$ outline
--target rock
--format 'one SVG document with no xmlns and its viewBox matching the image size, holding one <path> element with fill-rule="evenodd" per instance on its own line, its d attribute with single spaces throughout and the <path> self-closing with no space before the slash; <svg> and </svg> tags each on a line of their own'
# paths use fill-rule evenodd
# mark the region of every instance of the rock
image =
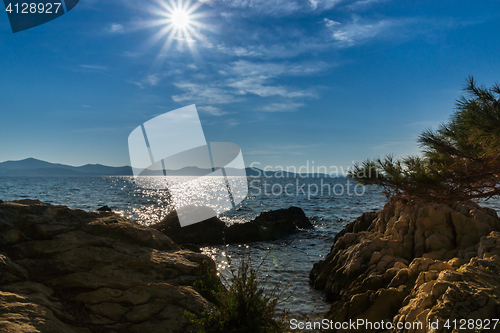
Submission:
<svg viewBox="0 0 500 333">
<path fill-rule="evenodd" d="M 331 251 L 324 260 L 314 265 L 310 273 L 310 283 L 316 288 L 325 290 L 327 300 L 333 302 L 327 318 L 336 321 L 363 319 L 374 322 L 391 321 L 395 326 L 399 321 L 412 322 L 419 320 L 423 322 L 460 318 L 469 319 L 480 319 L 491 318 L 500 307 L 500 231 L 500 220 L 493 210 L 480 208 L 477 204 L 469 202 L 450 205 L 439 204 L 415 204 L 393 199 L 378 213 L 365 213 L 336 236 Z M 390 332 L 414 332 L 402 329 Z"/>
<path fill-rule="evenodd" d="M 225 227 L 225 223 L 216 217 L 211 218 L 202 222 L 182 227 L 179 222 L 176 211 L 173 211 L 166 216 L 161 222 L 151 226 L 151 227 L 160 231 L 172 239 L 178 244 L 206 244 L 210 245 L 221 244 L 223 239 L 223 234 Z"/>
<path fill-rule="evenodd" d="M 291 208 L 264 212 L 248 223 L 234 224 L 228 227 L 223 221 L 216 217 L 194 224 L 185 227 L 181 227 L 175 210 L 169 214 L 160 222 L 152 226 L 154 228 L 162 232 L 179 244 L 187 246 L 191 248 L 192 244 L 203 245 L 201 244 L 215 245 L 233 243 L 240 243 L 270 240 L 277 240 L 297 231 L 299 229 L 305 229 L 313 227 L 303 211 L 297 207 L 289 207 Z"/>
<path fill-rule="evenodd" d="M 258 225 L 262 227 L 269 227 L 273 228 L 276 225 L 280 223 L 286 224 L 285 228 L 290 225 L 294 225 L 296 228 L 300 228 L 305 229 L 313 227 L 309 220 L 301 208 L 291 206 L 293 207 L 286 209 L 282 209 L 271 211 L 267 211 L 263 212 L 258 216 L 250 222 Z"/>
<path fill-rule="evenodd" d="M 334 243 L 341 237 L 345 235 L 347 233 L 357 233 L 362 231 L 366 231 L 369 227 L 374 219 L 378 216 L 376 212 L 365 212 L 359 217 L 354 221 L 350 223 L 341 231 L 336 235 L 334 239 Z"/>
<path fill-rule="evenodd" d="M 497 311 L 500 305 L 500 258 L 497 256 L 486 259 L 474 258 L 457 270 L 444 270 L 428 279 L 423 283 L 414 287 L 409 295 L 402 304 L 401 308 L 394 318 L 394 322 L 401 321 L 412 322 L 418 320 L 425 322 L 439 320 L 441 328 L 446 321 L 458 318 L 466 320 L 483 320 L 498 317 Z M 496 232 L 489 235 L 500 241 L 500 233 Z M 395 332 L 406 332 L 403 330 L 395 330 Z"/>
<path fill-rule="evenodd" d="M 98 212 L 112 212 L 113 210 L 109 207 L 106 205 L 97 209 Z"/>
<path fill-rule="evenodd" d="M 210 268 L 216 268 L 213 260 L 201 254 L 180 249 L 172 240 L 157 230 L 136 224 L 114 213 L 102 214 L 49 205 L 37 201 L 0 202 L 0 231 L 16 232 L 20 237 L 11 237 L 0 244 L 0 332 L 72 332 L 76 333 L 107 332 L 187 332 L 200 330 L 184 318 L 184 311 L 200 314 L 209 308 L 209 303 L 191 287 L 192 283 L 201 277 L 203 260 L 207 262 Z"/>
</svg>

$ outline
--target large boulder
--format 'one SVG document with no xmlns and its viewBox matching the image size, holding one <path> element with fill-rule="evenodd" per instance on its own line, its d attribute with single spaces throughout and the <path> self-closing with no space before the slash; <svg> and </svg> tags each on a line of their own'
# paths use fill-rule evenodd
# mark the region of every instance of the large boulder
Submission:
<svg viewBox="0 0 500 333">
<path fill-rule="evenodd" d="M 190 286 L 202 275 L 202 264 L 205 260 L 211 268 L 215 268 L 215 264 L 209 257 L 189 251 L 182 250 L 169 238 L 157 230 L 136 224 L 114 213 L 91 213 L 42 203 L 38 201 L 0 202 L 0 332 L 151 332 L 181 332 L 198 331 L 199 327 L 193 326 L 184 317 L 185 310 L 199 315 L 209 307 L 209 303 Z"/>
<path fill-rule="evenodd" d="M 228 226 L 222 221 L 217 216 L 201 222 L 183 227 L 180 224 L 175 210 L 169 214 L 160 222 L 151 226 L 162 232 L 173 240 L 178 244 L 184 245 L 188 244 L 205 245 L 218 245 L 232 243 L 239 243 L 275 240 L 282 238 L 301 229 L 305 229 L 313 227 L 306 215 L 299 207 L 289 207 L 291 208 L 264 212 L 251 221 L 244 223 L 238 223 Z"/>
<path fill-rule="evenodd" d="M 446 332 L 444 325 L 448 319 L 476 319 L 497 318 L 500 314 L 500 232 L 500 220 L 494 211 L 470 202 L 449 205 L 439 204 L 414 204 L 400 200 L 391 200 L 378 214 L 366 213 L 337 236 L 330 252 L 323 261 L 316 263 L 310 273 L 310 283 L 316 288 L 325 290 L 327 300 L 333 302 L 327 317 L 337 322 L 362 319 L 372 322 L 390 322 L 396 327 L 397 323 L 420 321 L 424 323 L 439 321 L 440 328 L 431 332 Z M 415 332 L 405 328 L 389 330 L 391 332 Z M 366 332 L 365 326 L 351 332 Z"/>
</svg>

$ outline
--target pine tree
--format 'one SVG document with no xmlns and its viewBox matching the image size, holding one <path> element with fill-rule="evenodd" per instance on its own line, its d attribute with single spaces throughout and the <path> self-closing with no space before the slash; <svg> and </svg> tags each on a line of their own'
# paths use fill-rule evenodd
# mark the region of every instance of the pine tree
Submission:
<svg viewBox="0 0 500 333">
<path fill-rule="evenodd" d="M 500 85 L 496 84 L 489 88 L 478 86 L 473 77 L 469 77 L 464 88 L 465 95 L 461 96 L 456 102 L 455 112 L 447 123 L 440 125 L 437 131 L 426 130 L 419 136 L 418 141 L 423 151 L 422 156 L 409 156 L 402 158 L 397 158 L 392 155 L 365 161 L 355 166 L 348 176 L 365 185 L 381 185 L 388 197 L 395 195 L 417 200 L 442 202 L 494 197 L 500 194 Z"/>
</svg>

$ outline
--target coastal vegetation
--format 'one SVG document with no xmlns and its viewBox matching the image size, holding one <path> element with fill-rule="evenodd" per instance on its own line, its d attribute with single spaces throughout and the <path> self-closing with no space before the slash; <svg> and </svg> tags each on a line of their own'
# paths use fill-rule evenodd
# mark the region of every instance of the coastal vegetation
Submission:
<svg viewBox="0 0 500 333">
<path fill-rule="evenodd" d="M 388 198 L 394 195 L 411 199 L 429 202 L 449 202 L 482 198 L 489 198 L 500 194 L 500 84 L 495 84 L 490 88 L 477 84 L 473 77 L 468 77 L 464 89 L 465 94 L 456 101 L 456 109 L 448 122 L 442 125 L 435 131 L 427 129 L 419 136 L 418 141 L 423 151 L 423 155 L 397 158 L 392 154 L 383 158 L 369 159 L 355 166 L 348 175 L 363 185 L 380 185 L 384 190 Z"/>
<path fill-rule="evenodd" d="M 213 270 L 210 270 L 208 265 L 204 265 L 203 277 L 194 284 L 194 288 L 215 305 L 210 310 L 203 312 L 201 319 L 190 313 L 184 315 L 194 323 L 203 325 L 205 333 L 233 332 L 244 333 L 278 333 L 284 331 L 284 318 L 276 319 L 275 315 L 276 307 L 282 294 L 278 286 L 269 291 L 264 290 L 264 283 L 259 272 L 259 267 L 253 267 L 249 253 L 248 260 L 242 260 L 237 268 L 232 265 L 231 258 L 227 256 L 230 276 L 228 279 L 221 275 L 222 284 Z"/>
</svg>

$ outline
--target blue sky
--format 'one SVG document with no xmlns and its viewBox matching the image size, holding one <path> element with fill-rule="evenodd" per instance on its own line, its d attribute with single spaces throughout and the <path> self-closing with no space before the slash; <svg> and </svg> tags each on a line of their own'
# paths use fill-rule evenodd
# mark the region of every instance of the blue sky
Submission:
<svg viewBox="0 0 500 333">
<path fill-rule="evenodd" d="M 448 120 L 468 74 L 488 86 L 500 80 L 500 1 L 291 0 L 204 0 L 200 2 L 109 0 L 81 0 L 77 7 L 60 18 L 35 28 L 12 34 L 6 13 L 0 15 L 0 161 L 21 159 L 29 157 L 75 165 L 98 163 L 116 166 L 129 164 L 127 138 L 131 131 L 144 122 L 162 113 L 195 103 L 198 108 L 207 140 L 237 143 L 242 149 L 246 164 L 258 162 L 260 166 L 300 166 L 313 161 L 315 165 L 348 167 L 354 161 L 391 153 L 402 155 L 419 153 L 415 140 L 420 131 Z M 171 32 L 168 5 L 191 10 L 188 33 Z"/>
</svg>

